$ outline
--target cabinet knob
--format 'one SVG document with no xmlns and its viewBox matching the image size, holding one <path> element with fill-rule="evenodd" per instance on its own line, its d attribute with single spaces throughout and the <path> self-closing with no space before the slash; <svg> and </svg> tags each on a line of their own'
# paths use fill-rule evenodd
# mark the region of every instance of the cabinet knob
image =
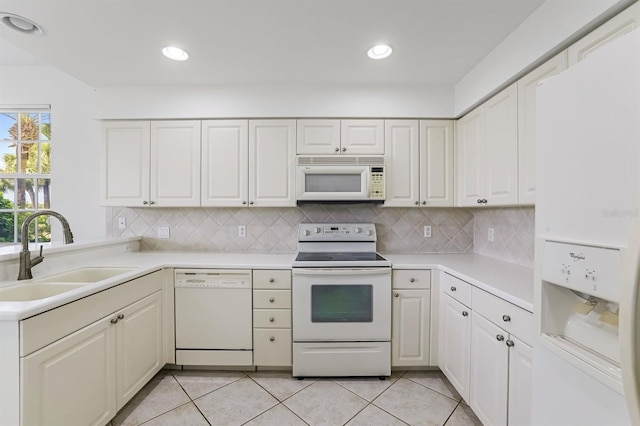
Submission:
<svg viewBox="0 0 640 426">
<path fill-rule="evenodd" d="M 512 320 L 511 319 L 509 315 L 504 315 L 503 314 L 502 319 L 504 322 L 508 322 Z"/>
<path fill-rule="evenodd" d="M 488 200 L 487 199 L 483 199 L 482 202 L 483 204 L 487 204 L 488 202 Z"/>
<path fill-rule="evenodd" d="M 450 289 L 453 293 L 454 292 L 458 289 L 454 286 L 451 286 Z"/>
<path fill-rule="evenodd" d="M 335 152 L 339 152 L 340 150 L 337 146 L 335 149 Z"/>
<path fill-rule="evenodd" d="M 275 318 L 274 317 L 270 317 L 269 319 L 270 320 L 268 321 L 273 323 L 275 320 Z"/>
<path fill-rule="evenodd" d="M 502 335 L 496 335 L 497 342 L 498 341 L 502 341 L 504 340 L 504 336 Z"/>
<path fill-rule="evenodd" d="M 248 204 L 247 203 L 247 202 L 243 200 L 242 203 L 244 205 Z"/>
<path fill-rule="evenodd" d="M 505 342 L 508 347 L 512 347 L 516 344 L 511 340 L 508 340 Z"/>
<path fill-rule="evenodd" d="M 270 283 L 274 283 L 275 279 L 274 278 L 270 278 L 269 281 Z"/>
<path fill-rule="evenodd" d="M 480 204 L 482 204 L 483 200 L 482 202 L 482 199 L 477 199 L 477 203 Z"/>
<path fill-rule="evenodd" d="M 342 150 L 342 152 L 346 152 L 347 148 L 345 147 L 343 147 Z"/>
<path fill-rule="evenodd" d="M 268 339 L 272 342 L 276 341 L 275 340 L 275 336 L 274 338 L 273 336 Z"/>
<path fill-rule="evenodd" d="M 143 201 L 142 203 L 143 205 L 147 205 L 149 203 L 147 201 Z"/>
<path fill-rule="evenodd" d="M 462 315 L 465 317 L 466 317 L 470 314 L 466 311 L 462 311 Z"/>
<path fill-rule="evenodd" d="M 396 292 L 394 295 L 394 297 L 398 298 L 399 297 L 399 293 Z"/>
<path fill-rule="evenodd" d="M 249 201 L 249 205 L 253 205 L 255 203 L 253 201 Z"/>
<path fill-rule="evenodd" d="M 426 205 L 428 203 L 426 201 L 422 201 L 422 205 Z"/>
<path fill-rule="evenodd" d="M 412 283 L 415 282 L 415 278 L 411 278 L 408 280 Z"/>
<path fill-rule="evenodd" d="M 121 320 L 124 319 L 124 314 L 120 313 L 122 314 L 118 314 L 117 317 L 117 319 Z"/>
<path fill-rule="evenodd" d="M 276 300 L 274 298 L 270 298 L 269 301 L 270 302 L 272 303 Z"/>
<path fill-rule="evenodd" d="M 414 203 L 415 205 L 419 205 L 419 201 L 415 201 Z"/>
<path fill-rule="evenodd" d="M 111 324 L 116 324 L 118 321 L 118 319 L 116 318 L 112 318 L 110 321 Z"/>
<path fill-rule="evenodd" d="M 154 205 L 155 203 L 155 201 L 150 201 L 149 203 L 150 205 Z"/>
</svg>

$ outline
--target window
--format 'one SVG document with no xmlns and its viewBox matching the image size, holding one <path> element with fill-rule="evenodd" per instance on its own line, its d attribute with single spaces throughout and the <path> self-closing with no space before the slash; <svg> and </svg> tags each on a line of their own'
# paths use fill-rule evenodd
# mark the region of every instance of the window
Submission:
<svg viewBox="0 0 640 426">
<path fill-rule="evenodd" d="M 14 244 L 20 242 L 20 228 L 25 218 L 35 211 L 50 208 L 51 166 L 50 162 L 51 146 L 51 131 L 50 110 L 46 108 L 12 109 L 0 109 L 0 244 Z M 37 226 L 29 230 L 29 241 L 46 242 L 50 241 L 51 233 L 48 216 L 37 217 Z"/>
</svg>

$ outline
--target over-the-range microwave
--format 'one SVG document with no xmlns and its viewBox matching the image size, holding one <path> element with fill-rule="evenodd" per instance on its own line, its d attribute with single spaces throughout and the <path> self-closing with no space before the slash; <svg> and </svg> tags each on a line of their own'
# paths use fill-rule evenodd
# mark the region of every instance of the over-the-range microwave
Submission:
<svg viewBox="0 0 640 426">
<path fill-rule="evenodd" d="M 343 203 L 354 202 L 364 202 L 383 203 L 385 199 L 385 175 L 384 156 L 351 156 L 337 155 L 335 156 L 299 156 L 296 160 L 296 191 L 298 203 L 327 202 Z"/>
</svg>

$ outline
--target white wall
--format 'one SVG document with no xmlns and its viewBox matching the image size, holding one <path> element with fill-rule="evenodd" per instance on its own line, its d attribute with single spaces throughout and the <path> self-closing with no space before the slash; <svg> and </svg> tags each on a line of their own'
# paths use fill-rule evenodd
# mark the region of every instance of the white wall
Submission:
<svg viewBox="0 0 640 426">
<path fill-rule="evenodd" d="M 93 89 L 53 67 L 45 66 L 0 66 L 0 81 L 2 85 L 0 92 L 0 105 L 37 105 L 51 104 L 52 140 L 52 177 L 51 197 L 52 209 L 61 212 L 69 221 L 76 240 L 93 240 L 105 237 L 105 209 L 99 206 L 99 129 L 98 122 L 93 119 L 92 105 Z M 55 233 L 56 227 L 54 227 L 54 239 L 61 239 L 60 235 Z"/>
<path fill-rule="evenodd" d="M 629 0 L 547 0 L 500 44 L 454 86 L 454 115 L 459 116 L 475 104 L 528 67 L 589 23 L 614 6 L 629 3 Z"/>
<path fill-rule="evenodd" d="M 221 85 L 217 86 L 157 87 L 129 87 L 101 88 L 96 90 L 95 103 L 96 117 L 101 119 L 150 118 L 263 117 L 404 117 L 445 118 L 453 116 L 453 88 L 414 86 L 292 85 Z"/>
</svg>

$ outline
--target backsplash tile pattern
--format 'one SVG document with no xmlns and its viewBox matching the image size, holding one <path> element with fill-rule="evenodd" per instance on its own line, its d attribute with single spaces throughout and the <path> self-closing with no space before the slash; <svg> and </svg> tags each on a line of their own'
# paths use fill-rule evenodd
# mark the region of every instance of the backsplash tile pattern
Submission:
<svg viewBox="0 0 640 426">
<path fill-rule="evenodd" d="M 480 254 L 529 267 L 533 267 L 534 261 L 535 209 L 531 207 L 472 209 L 475 227 L 474 236 L 474 252 Z M 488 228 L 494 228 L 494 242 L 488 242 Z"/>
<path fill-rule="evenodd" d="M 300 222 L 373 222 L 377 224 L 378 236 L 378 251 L 383 252 L 412 253 L 460 253 L 473 251 L 474 231 L 474 219 L 470 210 L 457 208 L 385 208 L 367 205 L 305 205 L 300 207 L 284 208 L 139 208 L 118 207 L 107 208 L 107 236 L 143 236 L 141 248 L 145 250 L 274 253 L 292 253 L 297 251 L 297 229 Z M 157 227 L 170 227 L 170 239 L 157 239 Z M 432 238 L 423 238 L 423 228 L 426 224 L 432 227 Z M 247 236 L 243 238 L 238 237 L 238 225 L 247 225 Z M 123 230 L 118 228 L 118 217 L 125 217 L 127 227 Z"/>
</svg>

